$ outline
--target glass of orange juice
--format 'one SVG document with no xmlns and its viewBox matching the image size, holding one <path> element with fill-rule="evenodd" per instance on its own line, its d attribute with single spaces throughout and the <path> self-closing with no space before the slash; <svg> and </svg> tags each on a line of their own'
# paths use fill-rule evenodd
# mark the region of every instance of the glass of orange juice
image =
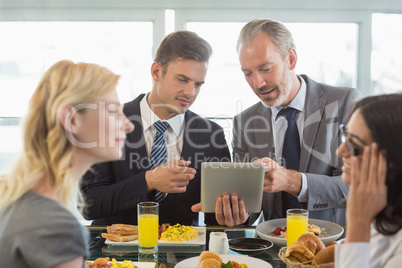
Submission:
<svg viewBox="0 0 402 268">
<path fill-rule="evenodd" d="M 158 244 L 159 222 L 159 203 L 155 202 L 141 202 L 137 204 L 138 210 L 137 208 L 138 214 L 138 247 L 140 253 L 152 254 L 158 252 Z"/>
<path fill-rule="evenodd" d="M 308 232 L 308 210 L 300 209 L 288 209 L 287 212 L 287 246 L 297 241 L 299 237 L 303 234 Z"/>
</svg>

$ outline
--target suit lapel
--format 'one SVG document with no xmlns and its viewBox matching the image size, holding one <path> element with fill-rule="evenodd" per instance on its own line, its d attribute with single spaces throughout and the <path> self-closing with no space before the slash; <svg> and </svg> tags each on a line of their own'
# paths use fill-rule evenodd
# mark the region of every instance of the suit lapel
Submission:
<svg viewBox="0 0 402 268">
<path fill-rule="evenodd" d="M 259 158 L 265 157 L 269 157 L 275 159 L 274 155 L 275 153 L 275 148 L 273 140 L 272 130 L 271 117 L 271 109 L 266 107 L 262 105 L 258 108 L 258 113 L 260 114 L 261 118 L 253 120 L 251 128 L 257 131 L 252 132 L 254 134 L 257 153 Z"/>
<path fill-rule="evenodd" d="M 256 145 L 264 145 L 260 148 L 256 148 L 257 152 L 256 152 L 259 158 L 268 157 L 276 161 L 275 152 L 275 147 L 273 139 L 272 126 L 272 122 L 271 118 L 272 114 L 271 109 L 266 107 L 261 104 L 258 109 L 258 113 L 261 117 L 252 121 L 252 129 L 257 130 L 252 132 L 254 135 Z M 263 211 L 268 212 L 265 219 L 269 219 L 276 218 L 280 215 L 281 208 L 280 207 L 278 213 L 278 208 L 273 205 L 281 203 L 274 200 L 281 197 L 280 193 L 268 193 L 264 192 L 263 195 L 263 202 L 262 207 Z"/>
<path fill-rule="evenodd" d="M 199 121 L 197 120 L 191 120 L 194 116 L 194 115 L 191 111 L 187 110 L 185 114 L 185 123 L 184 121 L 185 126 L 183 140 L 183 146 L 182 150 L 181 159 L 186 160 L 191 160 L 193 164 L 195 160 L 191 158 L 194 157 L 195 153 L 195 148 L 194 144 L 198 144 L 198 141 L 200 133 L 199 131 L 194 131 L 199 128 Z"/>
<path fill-rule="evenodd" d="M 134 124 L 134 128 L 133 132 L 132 132 L 127 135 L 127 140 L 126 142 L 128 145 L 124 147 L 131 153 L 135 153 L 139 154 L 140 158 L 145 158 L 148 162 L 148 156 L 145 145 L 145 139 L 143 133 L 143 129 L 140 108 L 140 102 L 145 95 L 146 94 L 142 94 L 132 101 L 124 105 L 124 112 L 130 121 Z M 148 166 L 148 163 L 142 163 L 146 166 Z"/>
<path fill-rule="evenodd" d="M 316 138 L 318 129 L 320 125 L 324 112 L 326 101 L 320 98 L 322 91 L 317 83 L 307 77 L 303 75 L 303 79 L 305 80 L 307 85 L 305 105 L 305 113 L 303 135 L 303 141 L 301 147 L 301 153 L 299 171 L 301 172 L 305 172 L 312 153 L 314 142 Z"/>
</svg>

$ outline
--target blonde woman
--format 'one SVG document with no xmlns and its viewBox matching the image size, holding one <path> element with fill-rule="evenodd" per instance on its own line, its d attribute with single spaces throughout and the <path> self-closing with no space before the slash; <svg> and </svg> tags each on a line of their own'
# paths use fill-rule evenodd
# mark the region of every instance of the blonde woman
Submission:
<svg viewBox="0 0 402 268">
<path fill-rule="evenodd" d="M 28 114 L 25 120 L 23 138 L 24 146 L 23 151 L 10 172 L 0 177 L 0 266 L 17 268 L 22 267 L 51 267 L 64 268 L 85 267 L 86 250 L 88 235 L 86 230 L 71 213 L 77 196 L 79 179 L 93 164 L 104 161 L 117 160 L 121 157 L 126 135 L 133 130 L 133 126 L 125 117 L 115 89 L 120 77 L 107 69 L 94 64 L 76 63 L 64 60 L 55 64 L 45 73 L 30 101 Z"/>
</svg>

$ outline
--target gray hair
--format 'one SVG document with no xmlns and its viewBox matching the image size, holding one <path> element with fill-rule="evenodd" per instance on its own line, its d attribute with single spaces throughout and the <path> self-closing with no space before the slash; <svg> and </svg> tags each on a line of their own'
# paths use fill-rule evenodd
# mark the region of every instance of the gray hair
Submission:
<svg viewBox="0 0 402 268">
<path fill-rule="evenodd" d="M 268 19 L 256 19 L 246 24 L 242 29 L 239 36 L 237 43 L 237 51 L 238 53 L 242 45 L 246 46 L 250 44 L 262 31 L 268 34 L 271 40 L 277 48 L 282 56 L 285 58 L 290 48 L 295 48 L 294 40 L 291 33 L 283 23 L 274 20 Z"/>
</svg>

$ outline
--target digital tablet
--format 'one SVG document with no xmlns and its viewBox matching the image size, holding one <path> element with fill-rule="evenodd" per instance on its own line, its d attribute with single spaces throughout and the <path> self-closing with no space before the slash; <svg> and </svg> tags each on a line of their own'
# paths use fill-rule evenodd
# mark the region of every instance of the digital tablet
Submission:
<svg viewBox="0 0 402 268">
<path fill-rule="evenodd" d="M 205 213 L 215 213 L 215 207 L 216 199 L 224 194 L 237 194 L 238 197 L 244 200 L 246 211 L 250 213 L 259 213 L 261 210 L 265 169 L 265 164 L 263 163 L 235 162 L 203 162 L 201 165 L 201 211 Z"/>
</svg>

